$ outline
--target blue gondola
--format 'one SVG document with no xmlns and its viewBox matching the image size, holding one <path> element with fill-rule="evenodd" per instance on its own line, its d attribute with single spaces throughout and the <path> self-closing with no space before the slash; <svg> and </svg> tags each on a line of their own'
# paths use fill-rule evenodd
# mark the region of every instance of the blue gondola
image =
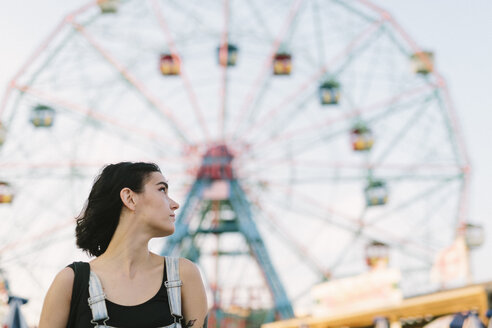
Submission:
<svg viewBox="0 0 492 328">
<path fill-rule="evenodd" d="M 339 103 L 340 95 L 340 85 L 337 81 L 333 80 L 328 80 L 320 84 L 319 89 L 319 95 L 320 103 L 323 105 L 334 105 Z"/>
<path fill-rule="evenodd" d="M 387 186 L 385 182 L 381 180 L 374 180 L 369 182 L 364 191 L 365 192 L 366 206 L 372 206 L 383 205 L 387 203 L 388 199 L 388 190 Z"/>
<path fill-rule="evenodd" d="M 36 127 L 50 127 L 53 125 L 55 116 L 55 110 L 52 108 L 48 106 L 44 105 L 38 105 L 33 108 L 31 112 L 31 116 L 30 120 L 32 124 Z"/>
</svg>

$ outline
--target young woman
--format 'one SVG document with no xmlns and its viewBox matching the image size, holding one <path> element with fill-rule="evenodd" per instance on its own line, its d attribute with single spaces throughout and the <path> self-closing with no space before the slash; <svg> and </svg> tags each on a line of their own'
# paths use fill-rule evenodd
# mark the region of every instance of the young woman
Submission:
<svg viewBox="0 0 492 328">
<path fill-rule="evenodd" d="M 72 328 L 106 326 L 110 327 L 141 328 L 174 327 L 206 327 L 207 303 L 204 286 L 198 268 L 190 261 L 180 257 L 177 261 L 180 283 L 171 283 L 170 289 L 181 285 L 181 304 L 182 316 L 172 314 L 170 309 L 167 284 L 168 277 L 165 258 L 149 251 L 148 244 L 151 238 L 168 236 L 174 232 L 175 212 L 179 206 L 168 194 L 168 183 L 155 164 L 123 162 L 106 166 L 94 183 L 84 210 L 77 219 L 76 230 L 76 238 L 77 246 L 96 257 L 88 263 L 82 262 L 74 263 L 62 270 L 55 278 L 47 293 L 42 310 L 39 328 Z M 93 316 L 96 311 L 89 304 L 89 298 L 93 307 L 95 303 L 106 309 L 107 315 L 97 317 L 97 321 L 93 321 Z M 95 283 L 92 276 L 97 276 L 102 287 L 102 297 L 95 295 L 92 289 Z M 89 293 L 89 279 L 92 285 Z"/>
</svg>

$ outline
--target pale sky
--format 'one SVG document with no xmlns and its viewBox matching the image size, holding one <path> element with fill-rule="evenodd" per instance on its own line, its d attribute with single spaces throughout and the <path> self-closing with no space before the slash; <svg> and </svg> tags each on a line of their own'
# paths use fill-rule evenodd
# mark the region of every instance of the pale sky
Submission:
<svg viewBox="0 0 492 328">
<path fill-rule="evenodd" d="M 488 199 L 492 182 L 492 153 L 490 145 L 492 138 L 492 98 L 489 91 L 492 81 L 492 2 L 488 0 L 376 0 L 372 2 L 387 10 L 406 31 L 421 48 L 434 50 L 437 69 L 447 81 L 460 123 L 472 165 L 472 181 L 469 208 L 470 221 L 480 222 L 485 225 L 486 235 L 490 236 L 492 232 L 492 202 Z M 4 92 L 8 82 L 65 15 L 87 3 L 87 0 L 67 0 L 63 1 L 47 0 L 40 1 L 32 0 L 4 1 L 0 5 L 0 97 Z M 492 240 L 487 239 L 483 247 L 472 254 L 474 279 L 478 282 L 492 280 L 492 265 L 488 260 L 492 251 Z"/>
</svg>

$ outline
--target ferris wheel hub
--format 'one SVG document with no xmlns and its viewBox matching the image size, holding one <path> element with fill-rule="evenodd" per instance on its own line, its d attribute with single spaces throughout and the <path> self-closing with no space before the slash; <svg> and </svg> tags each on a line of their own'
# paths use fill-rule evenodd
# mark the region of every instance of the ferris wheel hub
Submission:
<svg viewBox="0 0 492 328">
<path fill-rule="evenodd" d="M 197 175 L 197 179 L 225 180 L 230 180 L 234 179 L 234 175 L 232 167 L 232 163 L 234 156 L 226 144 L 219 144 L 209 147 L 203 156 L 202 162 Z"/>
</svg>

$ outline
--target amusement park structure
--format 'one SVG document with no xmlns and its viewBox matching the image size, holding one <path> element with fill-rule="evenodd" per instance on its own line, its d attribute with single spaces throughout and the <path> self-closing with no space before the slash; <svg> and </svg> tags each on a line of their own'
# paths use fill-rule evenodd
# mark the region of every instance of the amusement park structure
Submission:
<svg viewBox="0 0 492 328">
<path fill-rule="evenodd" d="M 445 283 L 462 283 L 467 277 L 450 274 L 442 261 L 437 280 L 429 278 L 437 257 L 458 239 L 465 240 L 467 251 L 483 243 L 483 228 L 468 217 L 467 205 L 470 171 L 468 155 L 446 84 L 436 68 L 432 51 L 420 48 L 388 13 L 365 0 L 331 1 L 308 0 L 250 1 L 97 0 L 67 15 L 12 79 L 0 104 L 0 215 L 4 229 L 0 230 L 0 263 L 14 293 L 30 299 L 24 307 L 32 322 L 40 313 L 42 299 L 56 272 L 74 260 L 88 258 L 74 247 L 74 218 L 81 210 L 93 179 L 104 164 L 120 161 L 156 161 L 170 182 L 170 193 L 181 203 L 174 236 L 151 242 L 151 248 L 165 256 L 178 254 L 197 262 L 209 289 L 212 327 L 257 327 L 262 323 L 306 312 L 312 305 L 311 288 L 319 283 L 360 274 L 381 263 L 402 273 L 401 290 L 406 296 L 438 289 Z"/>
<path fill-rule="evenodd" d="M 264 319 L 270 321 L 274 318 L 293 318 L 294 313 L 286 292 L 273 266 L 264 243 L 253 219 L 251 206 L 234 173 L 232 166 L 233 156 L 225 145 L 216 145 L 209 149 L 204 156 L 195 181 L 188 194 L 186 200 L 177 220 L 175 233 L 169 237 L 164 248 L 160 254 L 164 255 L 171 254 L 181 245 L 178 253 L 198 263 L 200 251 L 195 242 L 203 234 L 212 234 L 217 236 L 217 242 L 221 234 L 231 233 L 241 235 L 250 249 L 245 251 L 240 249 L 223 251 L 217 247 L 214 254 L 223 256 L 230 255 L 239 255 L 253 256 L 259 266 L 266 280 L 273 298 L 273 307 L 271 313 L 265 313 Z M 212 326 L 223 327 L 231 320 L 220 305 L 219 281 L 215 281 L 211 283 L 214 302 L 210 318 Z M 195 224 L 190 220 L 192 209 L 198 209 L 200 213 L 197 217 L 200 221 Z M 232 213 L 232 217 L 227 217 L 227 212 Z M 219 260 L 217 256 L 215 261 Z"/>
</svg>

